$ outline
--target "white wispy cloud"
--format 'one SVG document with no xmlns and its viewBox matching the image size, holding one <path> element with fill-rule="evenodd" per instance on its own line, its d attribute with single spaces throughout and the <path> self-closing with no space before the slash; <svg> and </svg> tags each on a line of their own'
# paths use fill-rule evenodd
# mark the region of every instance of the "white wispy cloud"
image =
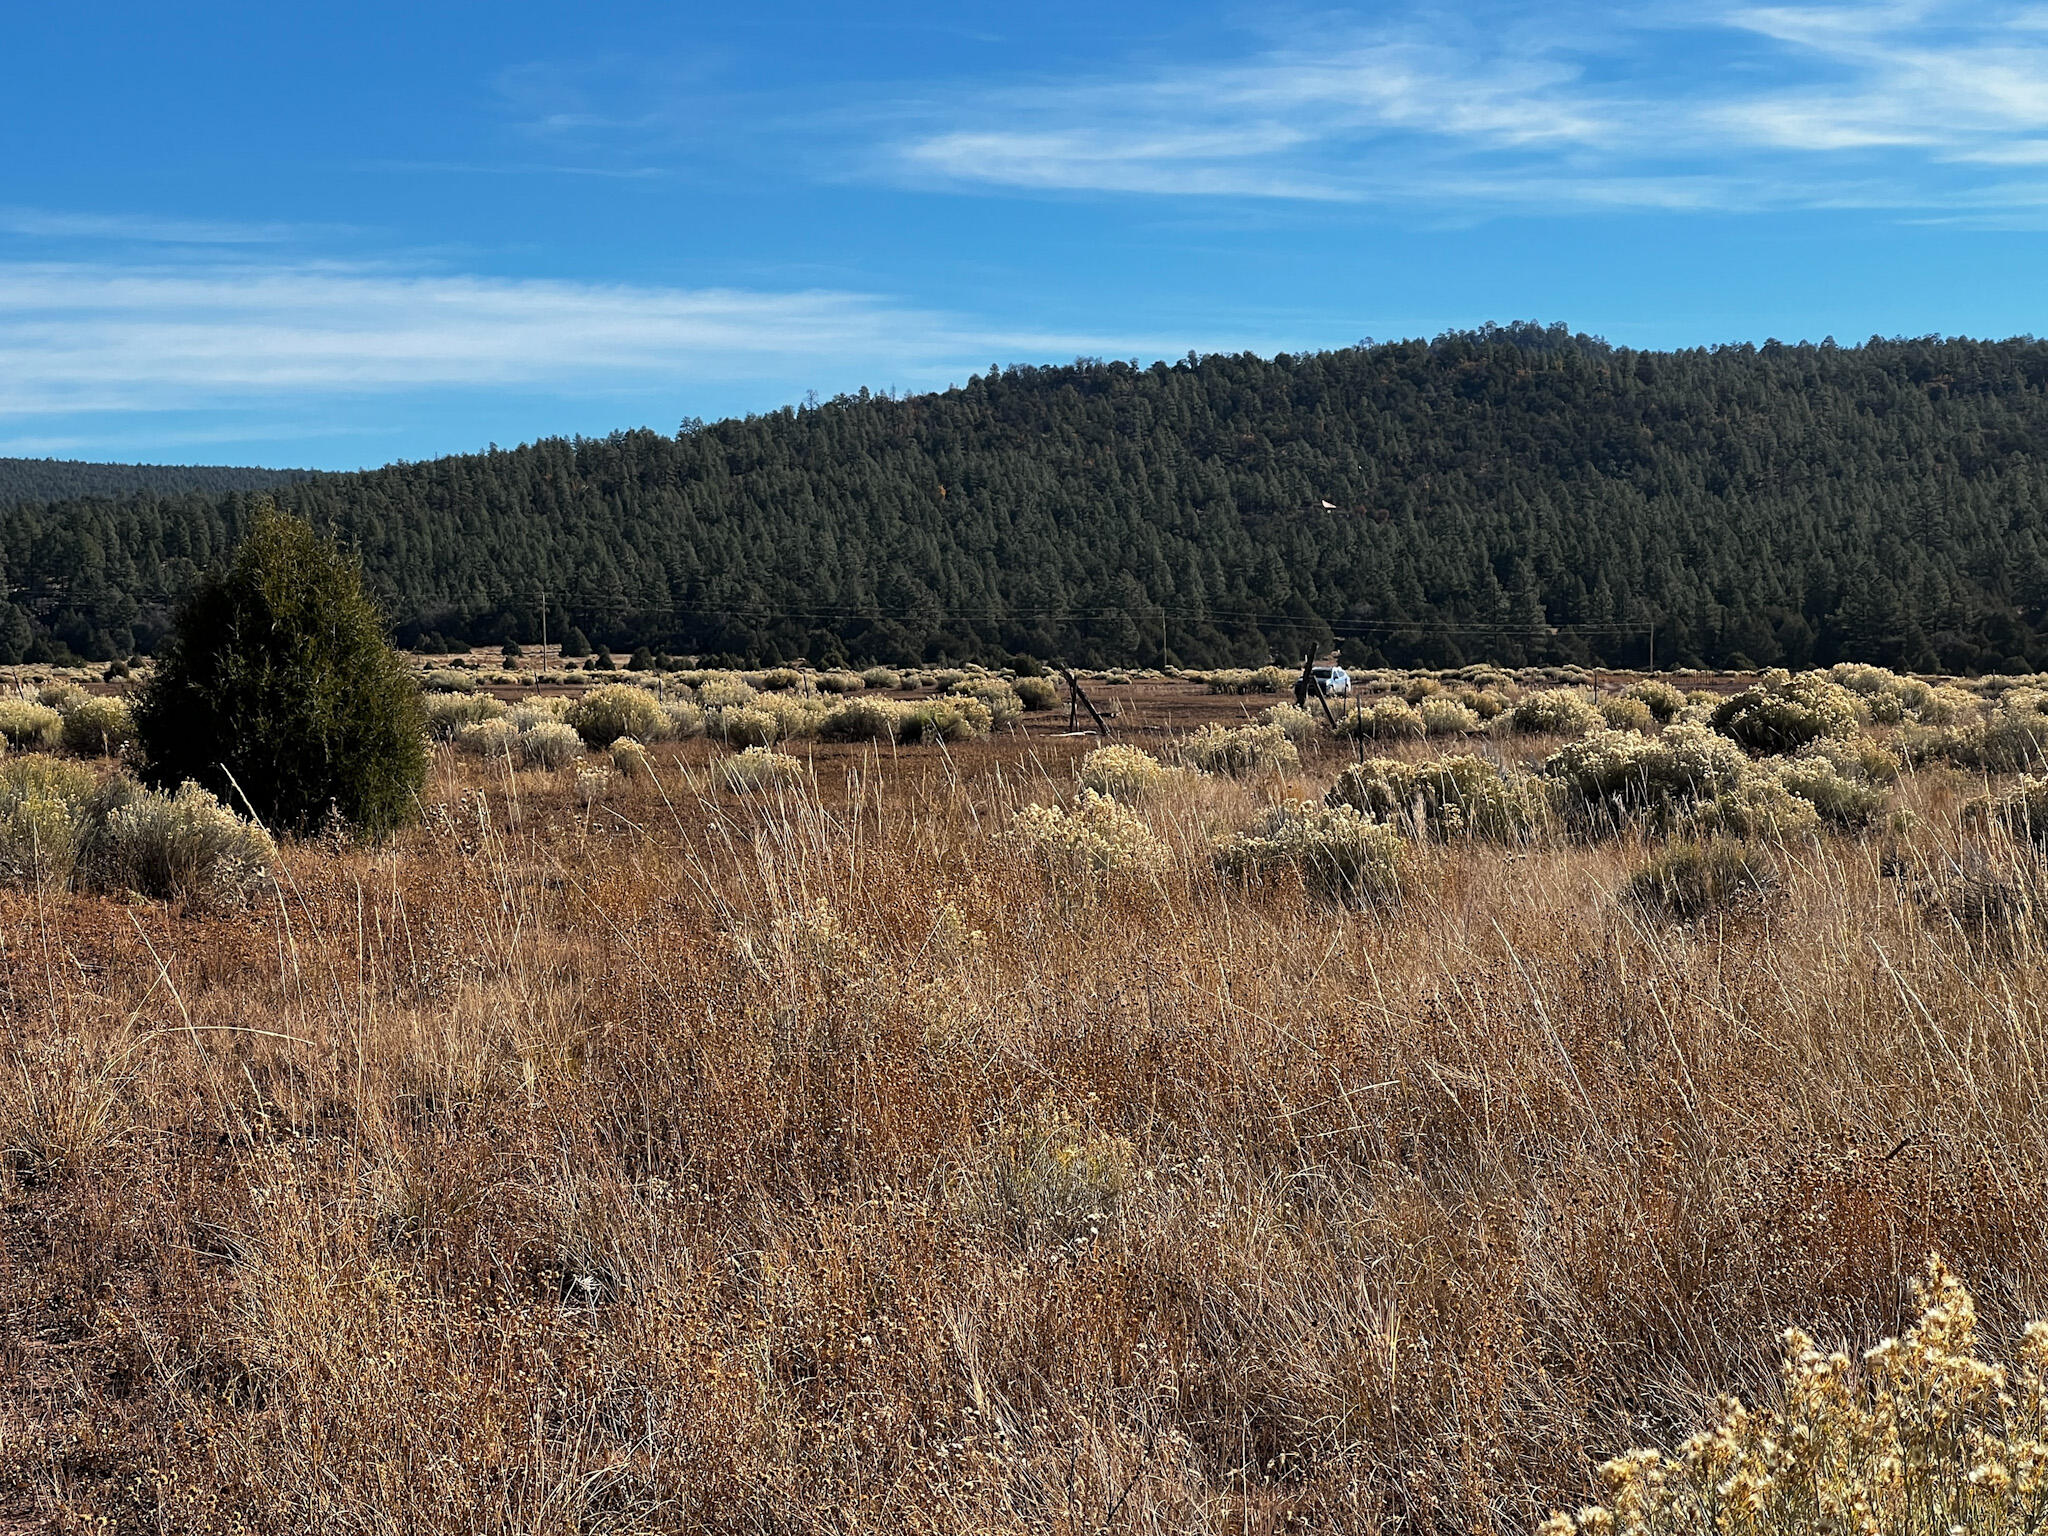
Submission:
<svg viewBox="0 0 2048 1536">
<path fill-rule="evenodd" d="M 1154 344 L 1003 329 L 861 293 L 827 290 L 778 292 L 592 284 L 417 272 L 365 265 L 218 263 L 142 266 L 103 262 L 0 262 L 0 416 L 196 408 L 222 403 L 447 388 L 640 389 L 663 382 L 844 375 L 851 366 L 907 381 L 942 379 L 989 358 L 1143 349 Z"/>
<path fill-rule="evenodd" d="M 928 108 L 928 120 L 888 144 L 884 168 L 922 184 L 1444 205 L 1460 200 L 1548 208 L 1850 206 L 1927 210 L 1979 208 L 1987 197 L 2033 198 L 2030 184 L 1995 180 L 1991 167 L 2048 164 L 2048 8 L 1925 3 L 1554 10 L 1544 24 L 1484 25 L 1423 12 L 1396 26 L 1309 33 L 1240 59 L 1160 66 L 1083 80 L 1039 81 Z"/>
</svg>

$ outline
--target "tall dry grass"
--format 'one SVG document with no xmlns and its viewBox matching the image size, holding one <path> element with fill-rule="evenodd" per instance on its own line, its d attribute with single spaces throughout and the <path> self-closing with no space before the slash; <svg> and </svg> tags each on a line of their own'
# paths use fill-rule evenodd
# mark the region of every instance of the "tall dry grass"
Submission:
<svg viewBox="0 0 2048 1536">
<path fill-rule="evenodd" d="M 1946 768 L 1907 777 L 1911 829 L 1790 844 L 1767 902 L 1680 925 L 1625 899 L 1638 842 L 1418 843 L 1398 902 L 1354 909 L 1217 874 L 1209 846 L 1269 804 L 1318 795 L 1346 759 L 1330 755 L 1293 777 L 1168 782 L 1137 807 L 1175 857 L 1141 880 L 1067 881 L 1016 852 L 1015 811 L 1073 793 L 1073 762 L 1013 744 L 820 750 L 800 779 L 735 791 L 697 741 L 577 797 L 565 777 L 444 753 L 426 826 L 377 851 L 295 845 L 266 904 L 236 916 L 28 893 L 1 906 L 0 1523 L 59 1530 L 406 1532 L 1080 1532 L 1519 1531 L 1594 1496 L 1593 1466 L 1629 1445 L 1682 1441 L 1722 1392 L 1767 1393 L 1784 1324 L 1853 1343 L 1897 1331 L 1930 1248 L 1970 1283 L 1990 1335 L 2044 1311 L 2043 951 L 2030 852 L 1957 814 L 1973 785 Z"/>
</svg>

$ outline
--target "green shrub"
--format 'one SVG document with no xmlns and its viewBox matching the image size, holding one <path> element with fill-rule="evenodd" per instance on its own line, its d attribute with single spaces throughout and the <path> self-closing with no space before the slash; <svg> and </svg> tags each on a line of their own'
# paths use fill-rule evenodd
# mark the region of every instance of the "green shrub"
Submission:
<svg viewBox="0 0 2048 1536">
<path fill-rule="evenodd" d="M 572 704 L 565 719 L 592 748 L 603 748 L 622 736 L 642 741 L 659 739 L 667 730 L 667 719 L 660 701 L 649 691 L 631 684 L 609 683 L 590 690 Z"/>
<path fill-rule="evenodd" d="M 894 669 L 883 667 L 873 667 L 861 672 L 862 683 L 870 690 L 893 691 L 901 690 L 904 684 L 903 676 Z"/>
<path fill-rule="evenodd" d="M 1046 677 L 1018 677 L 1013 685 L 1026 711 L 1042 711 L 1054 708 L 1058 702 L 1058 687 L 1053 679 Z"/>
<path fill-rule="evenodd" d="M 1400 896 L 1408 846 L 1398 832 L 1348 805 L 1328 806 L 1306 801 L 1273 807 L 1254 828 L 1223 842 L 1214 853 L 1218 869 L 1228 877 L 1261 881 L 1282 872 L 1296 872 L 1311 892 L 1332 900 L 1371 904 L 1392 901 Z"/>
<path fill-rule="evenodd" d="M 1401 699 L 1388 697 L 1375 700 L 1338 715 L 1337 734 L 1347 739 L 1362 739 L 1375 741 L 1421 739 L 1428 729 L 1419 710 Z"/>
<path fill-rule="evenodd" d="M 133 891 L 153 899 L 212 904 L 240 904 L 268 881 L 276 858 L 276 845 L 264 830 L 233 814 L 211 793 L 189 781 L 173 795 L 143 794 L 109 811 L 96 841 L 91 876 L 94 883 L 109 889 Z"/>
<path fill-rule="evenodd" d="M 85 696 L 62 712 L 61 740 L 64 748 L 82 756 L 114 756 L 135 739 L 135 725 L 131 706 L 122 698 Z"/>
<path fill-rule="evenodd" d="M 1527 694 L 1513 705 L 1506 717 L 1513 732 L 1525 734 L 1580 735 L 1601 728 L 1604 718 L 1586 696 L 1575 691 L 1559 689 Z"/>
<path fill-rule="evenodd" d="M 22 699 L 0 699 L 0 734 L 8 746 L 17 750 L 36 751 L 55 747 L 61 739 L 63 718 L 56 709 L 43 704 Z"/>
<path fill-rule="evenodd" d="M 1288 772 L 1299 768 L 1299 752 L 1282 729 L 1273 725 L 1249 725 L 1232 728 L 1211 722 L 1179 742 L 1174 749 L 1183 762 L 1201 772 L 1239 777 L 1268 772 Z"/>
<path fill-rule="evenodd" d="M 1185 778 L 1185 770 L 1164 765 L 1148 753 L 1130 746 L 1112 745 L 1093 750 L 1084 757 L 1077 773 L 1077 782 L 1082 789 L 1126 803 L 1134 802 L 1171 787 Z"/>
<path fill-rule="evenodd" d="M 1346 769 L 1325 797 L 1326 805 L 1347 805 L 1379 821 L 1438 838 L 1469 836 L 1510 843 L 1528 840 L 1551 816 L 1547 783 L 1524 770 L 1503 768 L 1468 754 L 1415 763 L 1379 757 Z"/>
<path fill-rule="evenodd" d="M 417 686 L 388 642 L 354 561 L 300 520 L 268 510 L 260 511 L 227 569 L 205 578 L 179 614 L 166 648 L 135 709 L 148 781 L 163 788 L 193 780 L 230 803 L 246 801 L 270 825 L 303 832 L 337 814 L 348 826 L 376 836 L 413 817 L 426 771 L 425 722 Z"/>
<path fill-rule="evenodd" d="M 1781 670 L 1766 675 L 1765 681 L 1721 702 L 1712 711 L 1710 722 L 1714 730 L 1732 740 L 1754 757 L 1790 753 L 1811 741 L 1824 737 L 1848 737 L 1860 728 L 1856 696 L 1824 674 L 1811 672 L 1794 676 Z"/>
<path fill-rule="evenodd" d="M 1779 881 L 1776 866 L 1765 853 L 1737 839 L 1715 838 L 1708 841 L 1676 843 L 1654 856 L 1629 879 L 1627 896 L 1646 911 L 1680 921 L 1690 921 L 1740 905 L 1751 904 L 1775 889 Z"/>
</svg>

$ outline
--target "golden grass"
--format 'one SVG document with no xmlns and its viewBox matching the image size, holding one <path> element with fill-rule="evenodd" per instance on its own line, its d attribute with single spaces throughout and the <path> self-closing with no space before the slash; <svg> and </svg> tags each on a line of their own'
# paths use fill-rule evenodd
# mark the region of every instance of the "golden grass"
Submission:
<svg viewBox="0 0 2048 1536">
<path fill-rule="evenodd" d="M 1 897 L 0 1520 L 57 1530 L 407 1532 L 1079 1532 L 1515 1531 L 1599 1497 L 1595 1466 L 1631 1445 L 1681 1443 L 1725 1392 L 1768 1393 L 1783 1327 L 1865 1345 L 1909 1319 L 1908 1280 L 1936 1248 L 1968 1283 L 1993 1340 L 2045 1312 L 2042 949 L 2025 850 L 1957 812 L 1982 784 L 1946 768 L 1906 777 L 1911 828 L 1791 844 L 1767 903 L 1681 925 L 1617 897 L 1648 851 L 1639 841 L 1417 844 L 1400 903 L 1361 911 L 1219 876 L 1208 849 L 1272 802 L 1318 796 L 1348 758 L 1329 748 L 1296 776 L 1171 786 L 1137 808 L 1174 857 L 1157 877 L 1076 893 L 1015 850 L 1015 812 L 1072 793 L 1077 743 L 821 748 L 802 781 L 734 793 L 703 741 L 656 749 L 650 774 L 594 785 L 444 752 L 426 825 L 380 851 L 291 846 L 275 897 L 234 917 L 20 892 Z"/>
</svg>

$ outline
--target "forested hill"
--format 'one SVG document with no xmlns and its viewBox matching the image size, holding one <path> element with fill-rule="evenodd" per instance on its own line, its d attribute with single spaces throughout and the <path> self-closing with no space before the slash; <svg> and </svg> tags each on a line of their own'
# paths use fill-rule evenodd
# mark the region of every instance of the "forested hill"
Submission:
<svg viewBox="0 0 2048 1536">
<path fill-rule="evenodd" d="M 230 492 L 268 489 L 309 478 L 307 471 L 228 467 L 103 463 L 49 459 L 0 458 L 0 504 L 92 497 L 118 497 L 140 492 L 162 495 L 194 491 L 218 495 Z"/>
<path fill-rule="evenodd" d="M 1921 340 L 1638 353 L 1553 328 L 1516 327 L 1274 360 L 1218 355 L 1147 368 L 1112 362 L 992 371 L 951 392 L 903 399 L 863 396 L 662 434 L 644 430 L 312 479 L 271 493 L 357 546 L 402 640 L 426 631 L 483 641 L 534 636 L 545 590 L 552 635 L 571 622 L 609 646 L 820 660 L 1039 655 L 1091 661 L 1247 662 L 1341 639 L 1349 656 L 1404 662 L 1645 659 L 1652 623 L 1658 663 L 1792 664 L 1854 656 L 1923 669 L 2048 668 L 2048 343 Z M 98 656 L 149 644 L 194 573 L 230 545 L 254 498 L 237 492 L 69 501 L 0 512 L 0 554 L 13 605 L 0 612 L 0 653 L 65 645 Z"/>
</svg>

